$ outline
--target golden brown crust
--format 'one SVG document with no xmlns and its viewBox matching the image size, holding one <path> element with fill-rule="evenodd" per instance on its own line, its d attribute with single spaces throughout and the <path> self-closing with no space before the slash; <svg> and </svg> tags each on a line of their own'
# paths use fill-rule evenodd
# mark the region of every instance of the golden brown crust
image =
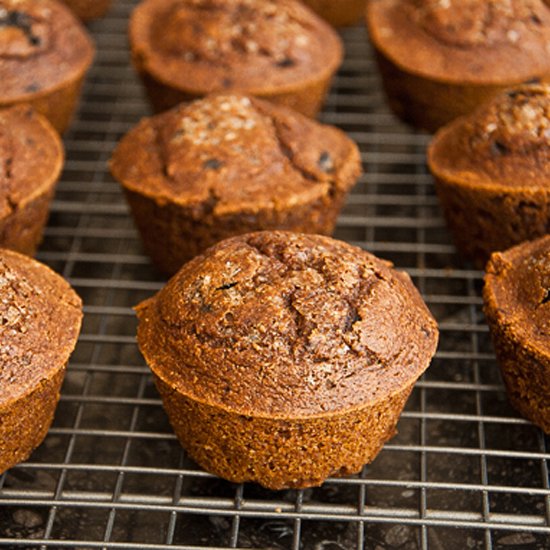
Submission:
<svg viewBox="0 0 550 550">
<path fill-rule="evenodd" d="M 550 235 L 535 241 L 521 244 L 503 253 L 494 253 L 486 269 L 484 293 L 484 311 L 490 327 L 497 356 L 511 402 L 523 415 L 550 434 Z"/>
<path fill-rule="evenodd" d="M 53 420 L 58 401 L 65 372 L 65 365 L 61 365 L 58 369 L 42 380 L 27 394 L 6 404 L 0 404 L 0 473 L 27 459 L 35 448 L 39 446 L 45 437 Z"/>
<path fill-rule="evenodd" d="M 330 233 L 345 196 L 362 172 L 358 147 L 338 129 L 317 123 L 282 107 L 238 94 L 213 95 L 152 118 L 142 120 L 119 144 L 111 162 L 112 173 L 124 187 L 135 218 L 148 250 L 163 270 L 173 273 L 187 260 L 216 242 L 229 236 L 255 230 L 275 228 Z"/>
<path fill-rule="evenodd" d="M 550 39 L 550 9 L 540 0 L 369 0 L 367 12 L 367 19 L 370 36 L 377 50 L 394 63 L 410 73 L 443 82 L 461 84 L 501 84 L 520 83 L 534 78 L 550 75 L 549 47 Z"/>
<path fill-rule="evenodd" d="M 273 417 L 321 415 L 373 403 L 404 386 L 410 385 L 427 367 L 437 341 L 437 328 L 408 276 L 393 271 L 388 264 L 359 249 L 327 237 L 279 232 L 261 232 L 227 239 L 187 264 L 154 299 L 144 302 L 138 309 L 140 324 L 138 335 L 139 344 L 152 369 L 170 385 L 194 399 L 243 414 Z"/>
<path fill-rule="evenodd" d="M 84 21 L 88 21 L 94 19 L 102 17 L 107 13 L 111 5 L 111 0 L 61 0 L 66 4 L 67 4 L 78 17 Z"/>
<path fill-rule="evenodd" d="M 27 104 L 0 111 L 0 246 L 14 249 L 27 254 L 33 254 L 40 240 L 47 217 L 49 204 L 62 168 L 64 155 L 61 141 L 58 135 L 45 118 L 39 115 Z"/>
<path fill-rule="evenodd" d="M 82 314 L 81 301 L 65 280 L 45 266 L 23 255 L 5 249 L 0 251 L 0 460 L 0 472 L 25 459 L 43 438 L 52 420 L 66 364 L 75 345 L 80 329 Z"/>
<path fill-rule="evenodd" d="M 43 94 L 55 90 L 81 78 L 92 62 L 94 49 L 88 34 L 67 8 L 60 3 L 47 0 L 0 0 L 0 97 L 3 104 L 18 101 L 29 101 Z"/>
<path fill-rule="evenodd" d="M 364 13 L 366 8 L 367 0 L 301 0 L 318 14 L 334 26 L 338 27 L 351 25 L 356 23 L 360 19 Z"/>
<path fill-rule="evenodd" d="M 457 117 L 472 112 L 476 107 L 508 87 L 528 82 L 548 82 L 550 78 L 550 9 L 540 0 L 469 0 L 465 2 L 456 0 L 369 0 L 367 14 L 369 35 L 376 51 L 386 93 L 390 106 L 397 116 L 414 125 L 433 131 Z"/>
<path fill-rule="evenodd" d="M 0 107 L 8 107 L 25 102 L 29 103 L 49 120 L 57 131 L 62 132 L 68 127 L 78 100 L 84 76 L 92 62 L 94 53 L 94 47 L 87 33 L 68 8 L 57 2 L 50 0 L 0 0 Z"/>
<path fill-rule="evenodd" d="M 428 366 L 437 344 L 437 326 L 407 275 L 391 270 L 391 266 L 362 250 L 326 237 L 279 232 L 260 232 L 225 240 L 184 266 L 155 297 L 138 306 L 138 344 L 157 380 L 157 384 L 177 435 L 193 457 L 207 469 L 234 481 L 254 480 L 270 488 L 299 487 L 320 484 L 329 474 L 358 471 L 365 462 L 372 460 L 385 441 L 394 434 L 396 421 L 415 381 Z"/>
<path fill-rule="evenodd" d="M 387 397 L 384 401 L 351 411 L 344 411 L 327 416 L 300 418 L 274 418 L 242 415 L 190 399 L 176 391 L 156 376 L 156 383 L 172 426 L 179 440 L 192 458 L 210 472 L 234 482 L 257 482 L 270 489 L 301 488 L 321 485 L 327 477 L 358 473 L 364 465 L 374 459 L 386 441 L 395 435 L 398 418 L 412 389 L 412 384 Z"/>
<path fill-rule="evenodd" d="M 547 168 L 550 158 L 550 85 L 532 85 L 511 89 L 480 108 L 469 116 L 458 119 L 437 133 L 428 149 L 428 165 L 436 180 L 436 189 L 446 217 L 458 247 L 465 256 L 470 257 L 480 266 L 484 264 L 492 251 L 505 249 L 524 240 L 530 240 L 546 233 L 550 223 L 550 194 L 547 189 L 550 181 Z"/>
<path fill-rule="evenodd" d="M 195 0 L 184 2 L 180 0 L 145 0 L 133 12 L 130 24 L 130 40 L 134 65 L 144 80 L 156 110 L 173 106 L 185 99 L 196 98 L 215 91 L 237 90 L 292 106 L 309 115 L 316 114 L 332 76 L 342 61 L 343 47 L 338 35 L 327 24 L 294 0 Z"/>
<path fill-rule="evenodd" d="M 528 85 L 514 88 L 500 95 L 480 108 L 473 114 L 456 121 L 438 133 L 434 139 L 429 151 L 430 161 L 441 177 L 460 181 L 469 180 L 480 186 L 489 186 L 500 185 L 503 192 L 508 188 L 535 187 L 547 187 L 550 183 L 550 176 L 546 169 L 550 160 L 550 85 Z"/>
<path fill-rule="evenodd" d="M 42 264 L 18 253 L 3 249 L 0 253 L 0 316 L 2 320 L 0 324 L 0 389 L 0 405 L 4 405 L 27 394 L 42 380 L 48 377 L 66 363 L 76 342 L 82 316 L 80 299 L 65 280 Z"/>
</svg>

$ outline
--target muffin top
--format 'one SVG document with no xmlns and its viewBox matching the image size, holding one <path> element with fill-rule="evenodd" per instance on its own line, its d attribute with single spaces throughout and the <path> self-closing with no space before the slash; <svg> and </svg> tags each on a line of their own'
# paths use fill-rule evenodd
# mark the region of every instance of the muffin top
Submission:
<svg viewBox="0 0 550 550">
<path fill-rule="evenodd" d="M 2 248 L 0 252 L 0 407 L 24 396 L 66 363 L 76 343 L 80 329 L 82 315 L 80 299 L 64 279 L 44 265 L 28 257 Z"/>
<path fill-rule="evenodd" d="M 368 4 L 367 18 L 370 34 L 377 47 L 395 63 L 410 72 L 448 82 L 467 84 L 520 82 L 550 74 L 550 8 L 541 0 L 371 0 Z"/>
<path fill-rule="evenodd" d="M 435 174 L 448 180 L 481 185 L 502 185 L 508 188 L 538 187 L 545 188 L 550 184 L 548 169 L 550 161 L 550 85 L 526 85 L 511 89 L 478 108 L 475 112 L 452 122 L 437 133 L 429 148 L 428 157 L 430 168 Z"/>
<path fill-rule="evenodd" d="M 48 0 L 0 0 L 0 104 L 32 98 L 37 95 L 51 91 L 81 76 L 84 70 L 91 64 L 94 53 L 94 47 L 86 31 L 68 8 L 59 2 Z"/>
<path fill-rule="evenodd" d="M 438 335 L 436 324 L 408 276 L 392 269 L 391 265 L 360 249 L 328 237 L 266 231 L 231 238 L 216 245 L 184 266 L 157 295 L 138 306 L 138 344 L 153 372 L 172 387 L 195 400 L 253 416 L 298 417 L 331 414 L 340 410 L 369 405 L 388 397 L 414 382 L 427 367 L 436 347 Z"/>
<path fill-rule="evenodd" d="M 168 112 L 143 120 L 123 138 L 113 156 L 111 167 L 114 176 L 127 188 L 153 198 L 158 202 L 167 201 L 187 206 L 197 206 L 197 217 L 210 213 L 221 215 L 236 212 L 256 212 L 264 208 L 275 209 L 285 206 L 302 204 L 336 191 L 347 191 L 356 181 L 361 171 L 360 157 L 357 147 L 342 131 L 313 121 L 286 108 L 238 94 L 213 95 L 187 105 L 183 104 Z"/>
<path fill-rule="evenodd" d="M 521 344 L 544 354 L 550 359 L 550 236 L 548 235 L 534 241 L 523 243 L 504 252 L 493 253 L 487 266 L 485 278 L 484 297 L 486 313 L 492 317 L 494 322 L 506 327 Z"/>
<path fill-rule="evenodd" d="M 181 88 L 198 95 L 229 89 L 237 89 L 254 94 L 276 89 L 280 91 L 312 79 L 316 80 L 332 73 L 341 62 L 343 51 L 341 40 L 332 28 L 307 8 L 294 0 L 145 0 L 133 12 L 130 24 L 130 38 L 133 54 L 139 65 L 163 83 Z"/>
<path fill-rule="evenodd" d="M 0 219 L 9 215 L 15 210 L 23 206 L 37 197 L 56 182 L 62 168 L 64 155 L 62 143 L 58 135 L 45 118 L 38 114 L 29 106 L 22 105 L 0 110 Z"/>
</svg>

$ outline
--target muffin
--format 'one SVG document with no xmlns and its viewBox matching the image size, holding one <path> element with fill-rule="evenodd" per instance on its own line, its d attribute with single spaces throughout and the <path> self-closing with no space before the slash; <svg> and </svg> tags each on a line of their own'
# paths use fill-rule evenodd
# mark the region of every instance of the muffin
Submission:
<svg viewBox="0 0 550 550">
<path fill-rule="evenodd" d="M 494 253 L 488 263 L 483 294 L 485 314 L 490 327 L 497 357 L 511 404 L 524 416 L 550 435 L 550 236 L 547 235 L 535 241 L 523 243 L 501 253 Z"/>
<path fill-rule="evenodd" d="M 37 111 L 45 116 L 59 132 L 63 132 L 68 126 L 78 100 L 84 76 L 93 61 L 94 47 L 86 31 L 66 6 L 53 0 L 0 0 L 0 108 L 4 108 L 25 102 L 30 103 Z"/>
<path fill-rule="evenodd" d="M 480 104 L 506 88 L 528 82 L 548 81 L 550 77 L 550 9 L 542 0 L 370 0 L 367 9 L 367 22 L 370 38 L 376 52 L 389 105 L 396 115 L 413 125 L 433 131 L 457 117 L 471 112 Z"/>
<path fill-rule="evenodd" d="M 355 24 L 361 18 L 365 11 L 367 0 L 341 0 L 337 1 L 331 0 L 301 0 L 314 11 L 334 26 L 340 27 Z"/>
<path fill-rule="evenodd" d="M 75 14 L 83 21 L 88 21 L 102 17 L 106 14 L 109 9 L 111 4 L 111 0 L 61 0 L 70 7 Z"/>
<path fill-rule="evenodd" d="M 472 259 L 477 266 L 483 267 L 491 252 L 506 249 L 515 244 L 547 234 L 550 221 L 550 176 L 548 169 L 550 158 L 550 85 L 530 85 L 516 88 L 498 96 L 472 114 L 458 119 L 442 129 L 436 135 L 428 149 L 428 164 L 436 182 L 436 189 L 442 208 L 458 249 L 466 257 Z"/>
<path fill-rule="evenodd" d="M 328 476 L 356 473 L 377 455 L 385 441 L 394 435 L 397 420 L 416 380 L 428 366 L 436 347 L 438 335 L 437 326 L 407 274 L 393 270 L 391 265 L 360 249 L 328 237 L 281 232 L 258 232 L 227 239 L 187 263 L 156 296 L 138 305 L 138 345 L 154 375 L 165 408 L 177 436 L 191 457 L 205 469 L 233 482 L 253 481 L 271 489 L 320 485 Z"/>
<path fill-rule="evenodd" d="M 261 229 L 287 229 L 302 232 L 331 233 L 347 193 L 361 173 L 360 155 L 356 145 L 340 130 L 320 124 L 286 108 L 238 94 L 221 94 L 208 97 L 142 121 L 122 139 L 112 158 L 110 170 L 123 187 L 146 250 L 160 270 L 172 275 L 186 262 L 213 244 L 227 237 Z"/>
<path fill-rule="evenodd" d="M 27 459 L 30 454 L 43 440 L 53 419 L 67 362 L 75 346 L 80 329 L 82 314 L 81 301 L 66 281 L 43 264 L 15 252 L 0 248 L 0 473 Z"/>
<path fill-rule="evenodd" d="M 63 165 L 64 151 L 59 136 L 46 119 L 37 113 L 28 105 L 19 105 L 0 111 L 0 247 L 13 249 L 32 256 L 42 238 L 43 232 L 48 216 L 50 202 L 54 194 L 56 184 Z"/>
<path fill-rule="evenodd" d="M 133 63 L 142 79 L 154 109 L 158 112 L 214 92 L 237 91 L 261 97 L 290 107 L 309 116 L 315 116 L 322 104 L 333 75 L 342 61 L 343 49 L 340 38 L 330 26 L 296 0 L 145 0 L 136 8 L 131 17 L 129 32 Z"/>
</svg>

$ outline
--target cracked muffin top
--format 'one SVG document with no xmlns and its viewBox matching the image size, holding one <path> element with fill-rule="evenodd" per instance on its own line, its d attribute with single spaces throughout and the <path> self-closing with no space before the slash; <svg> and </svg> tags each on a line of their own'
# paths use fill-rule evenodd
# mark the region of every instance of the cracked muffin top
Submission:
<svg viewBox="0 0 550 550">
<path fill-rule="evenodd" d="M 58 135 L 45 118 L 38 114 L 29 106 L 21 105 L 0 111 L 0 219 L 4 218 L 17 209 L 23 206 L 35 198 L 56 182 L 62 168 L 64 155 L 62 143 Z"/>
<path fill-rule="evenodd" d="M 427 367 L 436 347 L 438 336 L 436 324 L 408 276 L 393 269 L 391 265 L 360 249 L 328 237 L 266 231 L 235 237 L 221 242 L 186 264 L 157 295 L 137 306 L 139 346 L 153 372 L 173 388 L 194 399 L 244 414 L 297 417 L 327 414 L 376 402 L 388 397 L 414 382 Z"/>
<path fill-rule="evenodd" d="M 294 0 L 144 0 L 133 13 L 130 24 L 130 41 L 137 64 L 166 84 L 178 86 L 200 95 L 226 89 L 239 89 L 254 94 L 273 88 L 280 89 L 333 73 L 342 60 L 343 49 L 339 36 L 331 27 L 307 8 Z"/>
<path fill-rule="evenodd" d="M 550 74 L 550 8 L 541 0 L 371 0 L 368 4 L 367 19 L 372 40 L 382 52 L 395 63 L 408 71 L 424 76 L 462 84 L 484 82 L 501 83 L 520 82 Z"/>
<path fill-rule="evenodd" d="M 550 358 L 550 236 L 548 235 L 537 240 L 520 244 L 503 252 L 494 253 L 487 266 L 483 293 L 486 315 L 497 316 L 492 320 L 499 323 L 523 345 Z"/>
<path fill-rule="evenodd" d="M 79 78 L 91 63 L 94 55 L 94 47 L 86 31 L 68 8 L 60 3 L 49 0 L 0 0 L 0 103 L 25 100 L 26 95 L 30 98 L 45 92 L 49 92 Z"/>
<path fill-rule="evenodd" d="M 63 278 L 44 265 L 28 257 L 2 248 L 0 252 L 0 412 L 3 405 L 22 397 L 66 363 L 76 343 L 80 329 L 82 315 L 80 298 Z"/>
<path fill-rule="evenodd" d="M 239 94 L 210 96 L 151 118 L 144 119 L 122 139 L 113 156 L 111 167 L 114 176 L 128 189 L 161 201 L 207 208 L 209 213 L 219 215 L 242 211 L 251 212 L 291 205 L 300 205 L 335 192 L 348 191 L 355 182 L 361 171 L 360 155 L 356 145 L 341 131 L 333 127 L 322 125 L 286 108 Z"/>
<path fill-rule="evenodd" d="M 470 115 L 457 119 L 438 132 L 429 147 L 428 158 L 431 170 L 440 177 L 467 182 L 477 185 L 493 185 L 497 183 L 509 188 L 530 187 L 546 188 L 550 182 L 548 167 L 550 160 L 550 85 L 539 84 L 522 86 L 508 90 L 481 106 Z"/>
</svg>

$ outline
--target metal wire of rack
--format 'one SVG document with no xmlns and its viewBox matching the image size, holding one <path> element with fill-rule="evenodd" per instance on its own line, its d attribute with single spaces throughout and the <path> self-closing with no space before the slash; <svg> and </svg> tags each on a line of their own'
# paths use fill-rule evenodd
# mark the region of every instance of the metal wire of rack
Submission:
<svg viewBox="0 0 550 550">
<path fill-rule="evenodd" d="M 143 254 L 119 188 L 108 173 L 107 162 L 118 139 L 149 110 L 129 63 L 126 39 L 127 17 L 136 0 L 117 0 L 108 18 L 90 25 L 98 45 L 98 56 L 87 83 L 79 113 L 65 140 L 67 160 L 39 258 L 68 278 L 85 301 L 85 319 L 81 338 L 70 363 L 54 425 L 45 441 L 29 460 L 0 476 L 0 547 L 20 548 L 199 549 L 252 548 L 305 550 L 550 548 L 549 438 L 518 416 L 507 403 L 480 306 L 481 273 L 461 264 L 450 243 L 425 166 L 425 147 L 429 138 L 398 123 L 386 108 L 363 28 L 344 30 L 347 55 L 321 118 L 346 130 L 360 145 L 366 171 L 339 220 L 336 236 L 368 249 L 409 272 L 441 325 L 440 347 L 433 364 L 414 390 L 399 424 L 399 433 L 360 475 L 327 481 L 322 487 L 303 491 L 270 492 L 254 485 L 233 485 L 202 471 L 187 458 L 170 429 L 148 371 L 135 345 L 135 320 L 131 307 L 160 288 L 163 282 Z"/>
</svg>

